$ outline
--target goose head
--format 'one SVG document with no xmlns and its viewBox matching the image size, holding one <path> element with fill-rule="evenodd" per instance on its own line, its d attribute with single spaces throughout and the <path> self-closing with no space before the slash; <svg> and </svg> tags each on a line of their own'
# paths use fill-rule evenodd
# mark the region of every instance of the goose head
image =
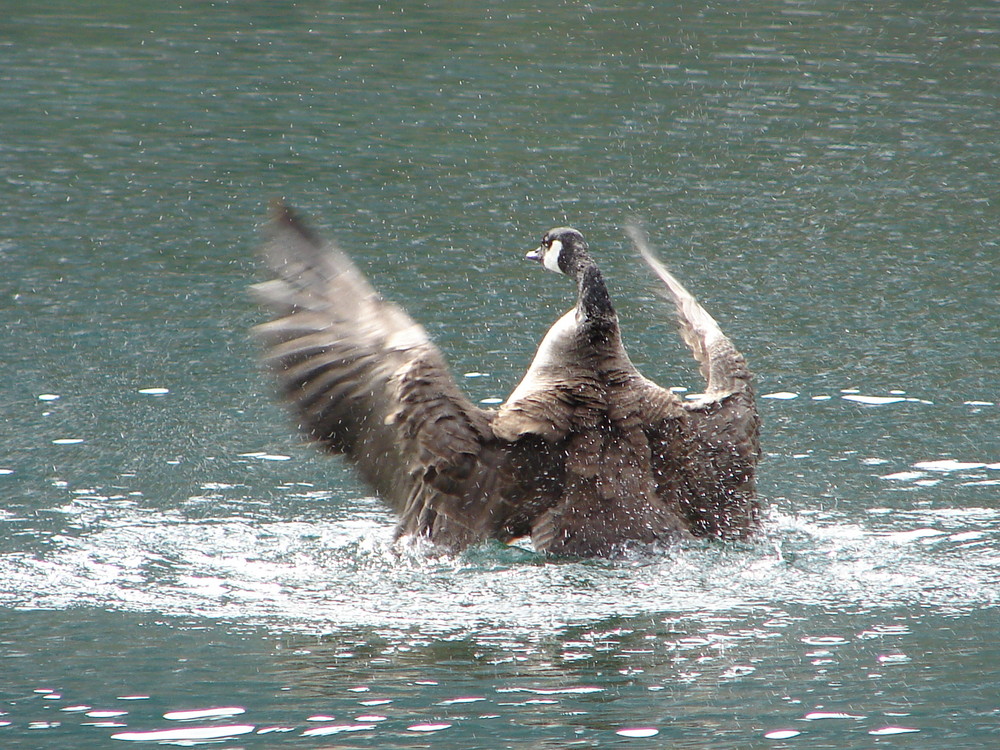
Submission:
<svg viewBox="0 0 1000 750">
<path fill-rule="evenodd" d="M 584 265 L 590 262 L 587 243 L 579 231 L 570 227 L 560 227 L 552 229 L 545 233 L 539 246 L 525 255 L 526 259 L 538 261 L 548 270 L 572 277 L 576 277 Z"/>
</svg>

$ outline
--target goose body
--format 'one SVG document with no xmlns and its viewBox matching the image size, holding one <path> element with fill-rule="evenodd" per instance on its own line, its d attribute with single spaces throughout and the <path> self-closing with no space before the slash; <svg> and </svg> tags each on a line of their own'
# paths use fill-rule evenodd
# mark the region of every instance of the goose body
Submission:
<svg viewBox="0 0 1000 750">
<path fill-rule="evenodd" d="M 580 232 L 566 227 L 550 230 L 529 257 L 577 282 L 577 304 L 548 330 L 521 382 L 497 411 L 478 408 L 463 395 L 425 331 L 400 308 L 382 299 L 342 251 L 317 239 L 288 208 L 275 205 L 262 254 L 275 278 L 255 286 L 256 295 L 271 309 L 274 317 L 254 330 L 265 345 L 265 360 L 277 375 L 281 391 L 306 435 L 330 452 L 346 454 L 369 485 L 401 516 L 396 534 L 420 536 L 452 552 L 492 537 L 505 542 L 528 534 L 539 551 L 578 556 L 613 555 L 627 545 L 666 542 L 693 536 L 740 537 L 753 531 L 757 514 L 753 477 L 759 454 L 759 424 L 749 371 L 742 357 L 703 308 L 649 252 L 642 237 L 633 231 L 633 239 L 676 307 L 682 336 L 700 364 L 708 385 L 702 398 L 687 402 L 643 377 L 632 364 L 622 343 L 618 320 L 602 276 Z"/>
</svg>

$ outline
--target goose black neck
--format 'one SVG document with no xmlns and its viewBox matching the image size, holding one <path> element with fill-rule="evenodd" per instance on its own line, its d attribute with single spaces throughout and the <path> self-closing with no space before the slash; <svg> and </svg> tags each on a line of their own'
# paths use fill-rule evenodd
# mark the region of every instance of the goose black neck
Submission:
<svg viewBox="0 0 1000 750">
<path fill-rule="evenodd" d="M 577 274 L 578 296 L 578 308 L 588 320 L 609 320 L 615 318 L 615 311 L 602 275 L 596 264 L 588 257 Z"/>
</svg>

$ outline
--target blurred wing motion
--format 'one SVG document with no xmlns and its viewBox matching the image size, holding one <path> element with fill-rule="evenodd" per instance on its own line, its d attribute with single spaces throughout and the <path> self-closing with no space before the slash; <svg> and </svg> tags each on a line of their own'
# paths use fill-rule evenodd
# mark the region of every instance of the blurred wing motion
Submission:
<svg viewBox="0 0 1000 750">
<path fill-rule="evenodd" d="M 448 547 L 459 548 L 495 533 L 501 514 L 489 501 L 495 455 L 488 413 L 472 405 L 457 387 L 441 355 L 422 328 L 400 308 L 382 299 L 344 253 L 332 244 L 321 242 L 285 205 L 275 203 L 261 255 L 276 278 L 254 286 L 255 296 L 273 311 L 275 318 L 254 329 L 266 347 L 265 362 L 278 376 L 281 394 L 299 420 L 299 429 L 330 452 L 347 454 L 365 480 L 401 515 L 399 534 L 418 532 Z"/>
<path fill-rule="evenodd" d="M 643 232 L 633 224 L 626 230 L 640 255 L 664 284 L 661 294 L 675 306 L 681 337 L 692 353 L 706 382 L 706 391 L 701 397 L 681 403 L 688 415 L 673 425 L 666 425 L 654 463 L 670 484 L 683 477 L 684 485 L 677 494 L 695 535 L 740 536 L 752 530 L 756 523 L 758 508 L 755 491 L 755 470 L 760 454 L 759 437 L 760 423 L 749 369 L 743 356 L 723 333 L 714 319 L 654 255 Z"/>
</svg>

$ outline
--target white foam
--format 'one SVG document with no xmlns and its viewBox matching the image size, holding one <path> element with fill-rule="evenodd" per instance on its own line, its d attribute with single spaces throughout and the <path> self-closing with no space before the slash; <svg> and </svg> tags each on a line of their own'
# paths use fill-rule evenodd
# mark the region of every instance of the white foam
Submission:
<svg viewBox="0 0 1000 750">
<path fill-rule="evenodd" d="M 962 471 L 975 469 L 986 468 L 986 464 L 977 462 L 964 462 L 951 459 L 943 459 L 941 460 L 923 461 L 913 464 L 913 468 L 928 471 L 945 472 Z"/>
<path fill-rule="evenodd" d="M 145 395 L 164 395 L 169 393 L 169 389 L 162 387 L 150 387 L 146 388 L 140 389 L 139 388 L 138 393 Z"/>
<path fill-rule="evenodd" d="M 978 531 L 970 531 L 968 532 L 963 532 L 954 534 L 949 537 L 949 541 L 956 542 L 961 542 L 970 541 L 983 538 L 985 534 Z"/>
<path fill-rule="evenodd" d="M 936 529 L 928 528 L 921 528 L 908 531 L 894 532 L 885 534 L 884 538 L 891 541 L 899 543 L 906 543 L 918 540 L 942 536 L 945 532 Z"/>
<path fill-rule="evenodd" d="M 919 479 L 926 476 L 926 473 L 921 471 L 904 471 L 882 476 L 882 478 L 886 480 L 895 481 L 911 481 Z"/>
<path fill-rule="evenodd" d="M 760 397 L 766 399 L 785 400 L 790 400 L 798 398 L 799 394 L 793 392 L 782 391 L 763 395 Z"/>
</svg>

